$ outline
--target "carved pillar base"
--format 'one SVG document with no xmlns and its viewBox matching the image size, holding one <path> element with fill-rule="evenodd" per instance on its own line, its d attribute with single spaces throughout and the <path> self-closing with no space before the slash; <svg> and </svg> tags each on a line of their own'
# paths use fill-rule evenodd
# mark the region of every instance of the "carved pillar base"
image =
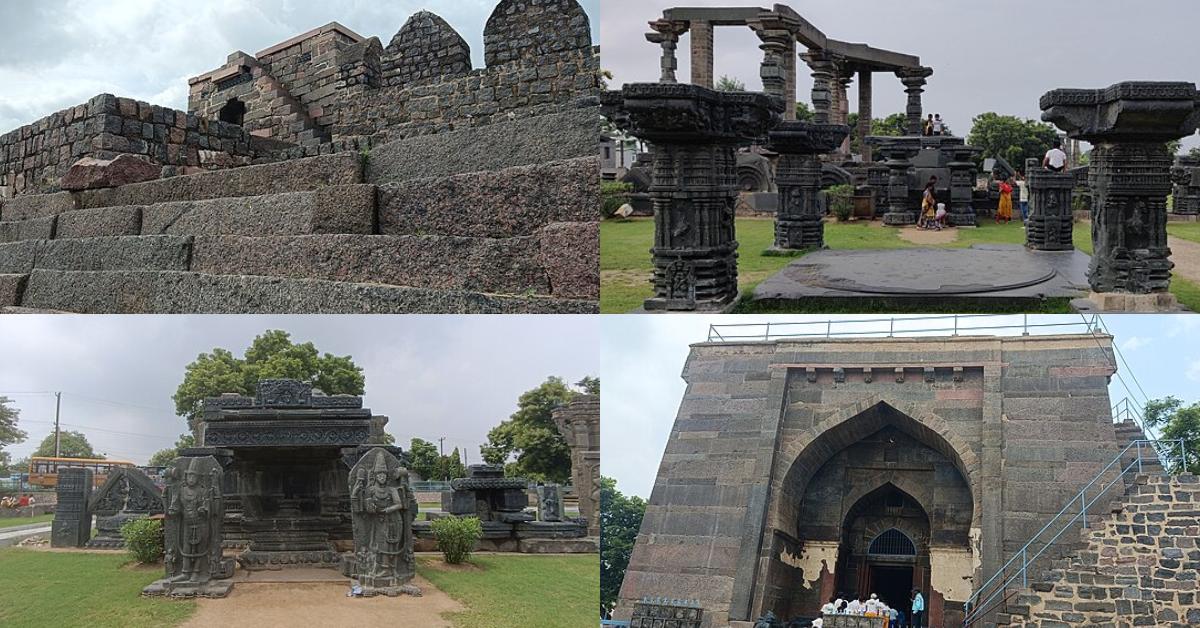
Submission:
<svg viewBox="0 0 1200 628">
<path fill-rule="evenodd" d="M 956 227 L 972 227 L 977 225 L 976 216 L 971 205 L 976 171 L 975 165 L 970 159 L 975 150 L 966 146 L 953 150 L 953 160 L 946 164 L 950 171 L 950 201 L 947 208 L 947 224 Z"/>
<path fill-rule="evenodd" d="M 1073 213 L 1071 205 L 1072 190 L 1075 184 L 1075 175 L 1068 173 L 1057 173 L 1043 168 L 1037 160 L 1031 159 L 1026 162 L 1025 169 L 1030 196 L 1028 221 L 1026 235 L 1026 246 L 1032 250 L 1060 251 L 1074 249 L 1073 240 Z"/>
<path fill-rule="evenodd" d="M 910 209 L 908 200 L 909 182 L 908 171 L 910 164 L 907 151 L 893 149 L 888 152 L 889 159 L 885 164 L 889 170 L 888 189 L 888 212 L 883 216 L 884 224 L 890 226 L 903 226 L 917 224 L 917 210 Z"/>
<path fill-rule="evenodd" d="M 650 192 L 655 212 L 654 276 L 653 281 L 655 296 L 643 302 L 647 311 L 717 311 L 726 309 L 737 298 L 737 244 L 734 225 L 734 210 L 738 192 L 735 149 L 741 142 L 759 140 L 778 122 L 785 105 L 781 99 L 749 92 L 721 92 L 691 85 L 633 84 L 621 91 L 602 93 L 602 113 L 624 130 L 655 145 L 654 177 Z"/>
<path fill-rule="evenodd" d="M 1169 288 L 1171 263 L 1166 230 L 1166 197 L 1171 191 L 1172 158 L 1165 143 L 1192 134 L 1200 123 L 1196 86 L 1191 83 L 1128 82 L 1096 90 L 1060 89 L 1049 92 L 1041 97 L 1042 118 L 1066 131 L 1071 139 L 1083 139 L 1095 146 L 1088 176 L 1093 195 L 1092 222 L 1093 257 L 1089 272 L 1089 282 L 1095 293 L 1166 293 Z"/>
<path fill-rule="evenodd" d="M 821 171 L 822 165 L 818 155 L 832 151 L 848 136 L 849 126 L 785 121 L 770 132 L 770 149 L 781 154 L 777 174 L 780 201 L 775 224 L 775 249 L 792 250 L 825 248 L 824 238 L 823 206 L 820 196 Z"/>
</svg>

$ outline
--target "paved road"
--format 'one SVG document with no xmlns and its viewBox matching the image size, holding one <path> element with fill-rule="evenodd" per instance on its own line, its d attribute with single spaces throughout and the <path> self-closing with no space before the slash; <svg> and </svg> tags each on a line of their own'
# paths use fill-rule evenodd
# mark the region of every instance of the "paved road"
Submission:
<svg viewBox="0 0 1200 628">
<path fill-rule="evenodd" d="M 0 532 L 0 547 L 6 547 L 14 545 L 27 538 L 34 536 L 41 536 L 45 538 L 49 537 L 51 529 L 50 523 L 46 522 L 42 522 L 23 526 L 4 528 Z"/>
</svg>

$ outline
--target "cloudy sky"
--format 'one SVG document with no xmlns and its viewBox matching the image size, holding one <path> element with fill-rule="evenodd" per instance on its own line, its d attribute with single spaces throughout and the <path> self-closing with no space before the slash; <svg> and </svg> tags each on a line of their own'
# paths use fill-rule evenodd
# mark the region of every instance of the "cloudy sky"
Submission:
<svg viewBox="0 0 1200 628">
<path fill-rule="evenodd" d="M 1200 4 L 1190 0 L 1108 0 L 969 2 L 946 0 L 856 0 L 802 0 L 789 5 L 831 38 L 919 56 L 923 64 L 934 68 L 923 99 L 926 113 L 940 113 L 957 135 L 967 136 L 974 115 L 988 111 L 1040 119 L 1039 96 L 1058 87 L 1097 88 L 1128 80 L 1200 81 L 1194 62 L 1200 55 L 1200 39 L 1194 35 L 1200 19 Z M 598 24 L 603 67 L 615 74 L 614 86 L 630 82 L 656 82 L 659 77 L 659 47 L 644 40 L 650 20 L 661 18 L 663 9 L 678 6 L 774 6 L 772 2 L 732 0 L 605 0 Z M 747 27 L 716 27 L 714 76 L 738 77 L 751 90 L 761 90 L 759 40 Z M 900 81 L 890 74 L 874 77 L 874 117 L 905 110 L 906 96 Z M 690 77 L 689 35 L 683 36 L 677 52 L 681 82 Z M 800 61 L 799 100 L 810 101 L 812 82 L 805 65 Z M 857 82 L 851 85 L 851 112 L 857 108 Z M 1196 146 L 1200 139 L 1193 135 L 1184 147 Z"/>
<path fill-rule="evenodd" d="M 0 396 L 8 396 L 20 411 L 19 427 L 29 433 L 27 442 L 7 448 L 16 459 L 30 454 L 53 428 L 55 391 L 62 391 L 61 423 L 64 430 L 82 431 L 97 450 L 112 458 L 144 463 L 154 452 L 172 445 L 187 423 L 175 415 L 171 398 L 183 377 L 185 367 L 201 353 L 223 346 L 241 357 L 255 336 L 271 328 L 290 331 L 294 343 L 313 342 L 320 352 L 352 356 L 367 378 L 363 405 L 391 418 L 386 428 L 405 449 L 414 436 L 436 443 L 443 436 L 447 454 L 454 446 L 466 451 L 469 464 L 481 462 L 479 450 L 489 430 L 517 410 L 517 397 L 555 375 L 570 383 L 599 373 L 597 316 L 331 316 L 7 316 L 0 327 Z"/>
<path fill-rule="evenodd" d="M 686 386 L 680 375 L 692 344 L 706 341 L 710 324 L 817 321 L 822 324 L 799 328 L 805 333 L 823 333 L 826 320 L 864 320 L 868 316 L 694 316 L 601 317 L 603 390 L 602 417 L 602 474 L 616 478 L 621 492 L 649 497 L 666 442 Z M 1114 404 L 1127 397 L 1138 402 L 1172 395 L 1190 404 L 1200 399 L 1200 316 L 1110 315 L 1102 318 L 1128 365 L 1121 363 L 1109 389 Z M 1083 333 L 1080 316 L 1029 316 L 1031 323 L 1074 323 L 1073 327 L 1034 329 L 1034 333 Z M 963 322 L 963 327 L 1021 325 L 1022 315 L 970 319 Z M 930 329 L 954 323 L 944 319 L 897 322 L 896 330 Z M 836 324 L 835 331 L 883 331 L 886 336 L 887 316 L 872 324 Z M 1020 329 L 977 332 L 993 335 L 1017 335 Z M 743 328 L 742 334 L 762 333 L 762 326 Z M 739 332 L 725 329 L 723 335 Z"/>
<path fill-rule="evenodd" d="M 469 43 L 475 67 L 483 67 L 483 28 L 498 0 L 321 0 L 217 0 L 198 2 L 187 0 L 1 0 L 0 7 L 0 134 L 87 100 L 100 93 L 110 93 L 183 110 L 187 109 L 188 79 L 222 66 L 228 54 L 240 49 L 251 54 L 335 20 L 365 37 L 378 36 L 385 46 L 411 14 L 423 9 L 439 14 Z M 600 0 L 579 0 L 595 24 Z"/>
</svg>

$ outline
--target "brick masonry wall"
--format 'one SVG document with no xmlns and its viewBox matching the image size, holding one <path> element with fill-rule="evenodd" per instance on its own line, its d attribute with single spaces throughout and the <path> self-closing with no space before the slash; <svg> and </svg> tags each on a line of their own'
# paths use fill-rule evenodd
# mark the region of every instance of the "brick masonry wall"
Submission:
<svg viewBox="0 0 1200 628">
<path fill-rule="evenodd" d="M 85 157 L 110 159 L 122 153 L 144 156 L 152 162 L 163 166 L 164 177 L 180 173 L 184 167 L 218 168 L 249 164 L 254 153 L 252 138 L 239 127 L 209 120 L 164 107 L 103 94 L 84 104 L 64 110 L 0 136 L 0 198 L 58 191 L 60 179 L 75 162 Z"/>
<path fill-rule="evenodd" d="M 502 0 L 495 8 L 486 25 L 484 33 L 485 63 L 489 67 L 505 64 L 527 57 L 545 55 L 577 49 L 591 48 L 590 23 L 586 14 L 575 0 Z"/>
<path fill-rule="evenodd" d="M 447 22 L 440 17 L 427 11 L 421 11 L 411 17 L 390 42 L 381 61 L 384 85 L 393 86 L 431 81 L 439 77 L 455 77 L 467 74 L 472 70 L 469 45 Z"/>
<path fill-rule="evenodd" d="M 1066 628 L 1084 626 L 1181 628 L 1200 625 L 1200 604 L 1196 598 L 1200 590 L 1200 478 L 1190 474 L 1175 476 L 1142 476 L 1122 506 L 1102 522 L 1081 533 L 1086 546 L 1073 557 L 1061 559 L 1035 583 L 1016 597 L 1016 606 L 1008 608 L 1012 616 L 1000 615 L 1001 624 L 1022 628 Z"/>
</svg>

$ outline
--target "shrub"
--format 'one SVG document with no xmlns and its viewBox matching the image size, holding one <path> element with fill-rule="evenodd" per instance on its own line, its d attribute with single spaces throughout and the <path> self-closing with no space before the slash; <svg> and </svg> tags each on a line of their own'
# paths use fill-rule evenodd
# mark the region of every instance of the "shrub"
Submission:
<svg viewBox="0 0 1200 628">
<path fill-rule="evenodd" d="M 844 184 L 830 187 L 826 191 L 829 207 L 832 214 L 840 221 L 848 221 L 853 214 L 853 201 L 854 185 Z"/>
<path fill-rule="evenodd" d="M 477 517 L 458 518 L 454 517 L 443 517 L 431 521 L 431 528 L 440 550 L 443 554 L 446 563 L 457 564 L 467 561 L 475 544 L 482 536 L 482 525 Z"/>
<path fill-rule="evenodd" d="M 600 182 L 600 203 L 601 219 L 612 218 L 615 211 L 625 204 L 629 202 L 629 195 L 633 189 L 633 185 L 629 183 L 617 182 Z"/>
<path fill-rule="evenodd" d="M 160 561 L 163 555 L 163 527 L 161 519 L 139 518 L 125 523 L 121 528 L 120 532 L 130 554 L 140 563 L 156 563 Z"/>
</svg>

